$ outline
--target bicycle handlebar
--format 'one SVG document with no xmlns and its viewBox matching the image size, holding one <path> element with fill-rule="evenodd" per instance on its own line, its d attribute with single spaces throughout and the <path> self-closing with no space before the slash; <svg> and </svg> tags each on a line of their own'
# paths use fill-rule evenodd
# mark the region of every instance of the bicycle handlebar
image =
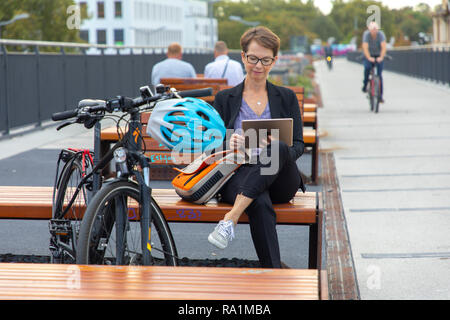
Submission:
<svg viewBox="0 0 450 320">
<path fill-rule="evenodd" d="M 82 122 L 91 118 L 91 114 L 93 113 L 106 111 L 111 113 L 115 111 L 122 111 L 126 112 L 133 108 L 139 107 L 146 104 L 167 98 L 171 98 L 175 97 L 175 93 L 181 97 L 198 97 L 211 96 L 213 92 L 212 88 L 205 88 L 203 89 L 199 89 L 165 93 L 160 94 L 156 94 L 150 97 L 144 97 L 142 96 L 134 98 L 130 98 L 122 96 L 112 99 L 98 105 L 84 107 L 61 112 L 53 113 L 51 117 L 52 121 L 59 121 L 77 117 Z"/>
<path fill-rule="evenodd" d="M 365 59 L 366 58 L 364 54 L 362 54 L 354 59 L 357 61 L 361 61 Z M 385 60 L 393 60 L 393 57 L 387 54 L 385 54 L 384 59 Z M 379 57 L 375 57 L 373 58 L 377 58 Z M 376 64 L 376 61 L 375 62 Z"/>
<path fill-rule="evenodd" d="M 52 117 L 51 117 L 53 121 L 57 121 L 64 120 L 75 117 L 78 115 L 78 109 L 73 109 L 75 110 L 70 110 L 56 113 L 52 114 Z"/>
</svg>

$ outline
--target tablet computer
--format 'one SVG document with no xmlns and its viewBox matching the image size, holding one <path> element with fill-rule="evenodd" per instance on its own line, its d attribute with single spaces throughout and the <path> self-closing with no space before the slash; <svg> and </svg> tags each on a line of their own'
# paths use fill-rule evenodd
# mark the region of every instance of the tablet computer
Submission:
<svg viewBox="0 0 450 320">
<path fill-rule="evenodd" d="M 246 120 L 242 120 L 242 129 L 244 133 L 245 139 L 245 148 L 258 148 L 259 146 L 260 139 L 263 139 L 267 137 L 267 135 L 272 135 L 285 143 L 289 146 L 292 146 L 293 142 L 293 118 L 280 118 L 278 119 L 262 119 Z"/>
</svg>

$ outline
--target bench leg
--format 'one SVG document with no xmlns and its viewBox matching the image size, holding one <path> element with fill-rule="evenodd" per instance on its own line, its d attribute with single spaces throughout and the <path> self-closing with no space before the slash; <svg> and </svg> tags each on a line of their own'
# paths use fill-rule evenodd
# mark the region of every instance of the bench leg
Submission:
<svg viewBox="0 0 450 320">
<path fill-rule="evenodd" d="M 313 145 L 312 150 L 311 170 L 311 179 L 314 184 L 317 184 L 318 168 L 318 143 L 316 142 L 317 143 Z"/>
<path fill-rule="evenodd" d="M 318 224 L 310 224 L 309 227 L 309 255 L 308 268 L 311 269 L 317 269 L 318 263 L 317 265 L 318 259 L 318 254 L 320 254 L 320 252 L 318 252 Z"/>
<path fill-rule="evenodd" d="M 322 227 L 323 219 L 322 196 L 318 194 L 316 199 L 317 205 L 317 219 L 315 224 L 309 224 L 309 256 L 308 269 L 321 269 L 322 265 L 322 235 L 323 225 Z"/>
</svg>

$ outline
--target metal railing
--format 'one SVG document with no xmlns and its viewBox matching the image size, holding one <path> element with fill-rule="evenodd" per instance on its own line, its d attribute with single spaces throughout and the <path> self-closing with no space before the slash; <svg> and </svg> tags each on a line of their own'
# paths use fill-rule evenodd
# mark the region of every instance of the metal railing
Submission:
<svg viewBox="0 0 450 320">
<path fill-rule="evenodd" d="M 119 46 L 97 45 L 81 43 L 72 43 L 0 39 L 0 134 L 4 136 L 11 135 L 11 131 L 16 129 L 42 127 L 43 122 L 50 119 L 52 113 L 75 108 L 79 101 L 86 98 L 103 99 L 113 97 L 117 95 L 137 96 L 139 87 L 150 83 L 151 71 L 154 64 L 166 58 L 166 47 L 136 46 Z M 197 73 L 203 73 L 205 65 L 214 60 L 213 50 L 204 48 L 183 48 L 183 60 L 193 65 Z M 238 52 L 232 52 L 229 57 L 240 60 L 240 56 Z"/>
<path fill-rule="evenodd" d="M 409 47 L 397 47 L 388 50 L 388 54 L 394 58 L 389 61 L 387 59 L 384 63 L 384 69 L 406 75 L 436 82 L 450 85 L 450 45 L 442 45 L 437 44 L 431 45 Z M 348 60 L 355 62 L 361 62 L 356 59 L 362 54 L 361 50 L 356 52 L 349 52 L 347 56 Z"/>
</svg>

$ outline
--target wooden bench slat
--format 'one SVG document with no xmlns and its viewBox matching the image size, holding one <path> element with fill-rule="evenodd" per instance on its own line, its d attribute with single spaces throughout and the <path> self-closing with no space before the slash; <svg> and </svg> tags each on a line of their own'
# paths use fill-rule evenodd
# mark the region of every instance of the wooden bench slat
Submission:
<svg viewBox="0 0 450 320">
<path fill-rule="evenodd" d="M 52 208 L 52 187 L 30 187 L 4 186 L 0 188 L 0 218 L 50 219 Z M 231 205 L 224 203 L 217 203 L 214 199 L 205 205 L 198 205 L 183 200 L 177 195 L 173 189 L 153 189 L 153 197 L 160 207 L 168 221 L 177 222 L 216 222 L 222 219 L 225 213 L 229 212 Z M 316 194 L 313 192 L 308 192 L 304 194 L 299 192 L 296 196 L 290 203 L 282 204 L 275 204 L 274 208 L 277 214 L 277 223 L 284 224 L 311 224 L 316 223 L 317 218 L 316 205 Z M 240 222 L 248 223 L 248 219 L 247 215 L 242 215 Z M 83 209 L 79 208 L 77 213 L 81 214 Z"/>
<path fill-rule="evenodd" d="M 318 105 L 314 104 L 305 103 L 304 106 L 304 111 L 307 112 L 317 112 L 317 106 Z"/>
<path fill-rule="evenodd" d="M 154 266 L 150 267 L 134 266 L 100 266 L 44 264 L 14 264 L 0 263 L 0 299 L 158 299 L 213 299 L 258 300 L 291 299 L 295 300 L 312 299 L 316 300 L 320 298 L 319 274 L 318 270 L 287 269 L 208 268 L 204 267 L 164 267 Z M 75 271 L 79 277 L 79 282 L 72 282 Z"/>
</svg>

